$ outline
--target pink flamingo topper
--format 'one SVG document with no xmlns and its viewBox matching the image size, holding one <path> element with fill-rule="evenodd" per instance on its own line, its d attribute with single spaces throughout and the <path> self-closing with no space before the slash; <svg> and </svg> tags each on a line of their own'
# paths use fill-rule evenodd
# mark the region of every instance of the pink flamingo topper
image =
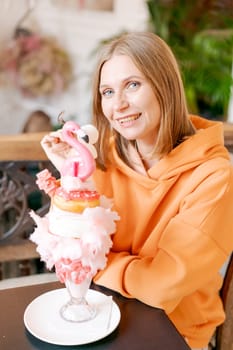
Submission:
<svg viewBox="0 0 233 350">
<path fill-rule="evenodd" d="M 78 124 L 73 121 L 66 121 L 62 129 L 62 136 L 64 141 L 71 147 L 75 150 L 75 154 L 69 158 L 65 160 L 61 172 L 61 176 L 68 176 L 77 177 L 84 181 L 95 171 L 96 165 L 93 155 L 85 145 L 85 142 L 88 143 L 88 135 L 82 130 Z"/>
</svg>

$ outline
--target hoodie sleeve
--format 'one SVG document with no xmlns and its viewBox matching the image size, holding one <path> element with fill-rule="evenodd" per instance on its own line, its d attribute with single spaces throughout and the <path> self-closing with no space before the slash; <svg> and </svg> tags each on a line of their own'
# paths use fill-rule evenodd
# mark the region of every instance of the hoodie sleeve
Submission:
<svg viewBox="0 0 233 350">
<path fill-rule="evenodd" d="M 100 272 L 96 277 L 96 282 L 118 291 L 125 296 L 136 298 L 149 305 L 163 309 L 168 313 L 172 312 L 183 298 L 206 286 L 214 279 L 218 279 L 218 289 L 221 285 L 221 278 L 218 272 L 221 267 L 233 249 L 233 179 L 232 170 L 229 166 L 210 173 L 207 163 L 197 170 L 203 174 L 199 176 L 193 175 L 193 181 L 198 178 L 202 180 L 197 182 L 190 193 L 182 200 L 178 214 L 171 219 L 162 234 L 155 256 L 140 257 L 131 255 L 127 252 L 110 252 L 106 269 Z"/>
</svg>

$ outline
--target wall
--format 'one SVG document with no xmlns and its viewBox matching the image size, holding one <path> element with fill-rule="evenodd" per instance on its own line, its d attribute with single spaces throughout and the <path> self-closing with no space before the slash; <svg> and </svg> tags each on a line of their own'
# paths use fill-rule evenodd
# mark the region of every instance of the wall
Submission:
<svg viewBox="0 0 233 350">
<path fill-rule="evenodd" d="M 90 121 L 91 116 L 90 112 L 91 90 L 91 78 L 96 56 L 93 52 L 97 47 L 101 40 L 108 38 L 123 31 L 138 31 L 147 29 L 148 15 L 145 0 L 113 0 L 114 11 L 95 11 L 77 8 L 77 1 L 39 0 L 33 2 L 21 0 L 20 2 L 12 0 L 1 0 L 2 6 L 0 17 L 1 27 L 6 29 L 0 34 L 0 45 L 4 45 L 4 41 L 8 40 L 13 34 L 16 23 L 21 17 L 29 3 L 35 3 L 35 8 L 25 22 L 25 25 L 46 35 L 54 35 L 70 54 L 74 66 L 75 78 L 68 91 L 58 98 L 42 99 L 27 99 L 18 92 L 11 89 L 0 89 L 0 102 L 1 106 L 0 113 L 1 122 L 0 129 L 0 134 L 12 134 L 20 132 L 27 117 L 30 111 L 37 109 L 43 109 L 50 114 L 54 123 L 56 123 L 58 114 L 62 111 L 65 111 L 67 116 L 72 116 L 82 124 Z M 8 17 L 7 21 L 3 19 Z"/>
</svg>

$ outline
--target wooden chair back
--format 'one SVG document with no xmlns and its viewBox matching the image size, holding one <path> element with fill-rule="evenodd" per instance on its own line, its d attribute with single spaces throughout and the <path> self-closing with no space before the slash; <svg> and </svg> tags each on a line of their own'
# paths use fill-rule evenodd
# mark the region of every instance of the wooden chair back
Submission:
<svg viewBox="0 0 233 350">
<path fill-rule="evenodd" d="M 225 122 L 224 124 L 223 122 L 224 132 L 224 142 L 226 147 L 228 148 L 229 152 L 233 152 L 233 123 Z"/>
</svg>

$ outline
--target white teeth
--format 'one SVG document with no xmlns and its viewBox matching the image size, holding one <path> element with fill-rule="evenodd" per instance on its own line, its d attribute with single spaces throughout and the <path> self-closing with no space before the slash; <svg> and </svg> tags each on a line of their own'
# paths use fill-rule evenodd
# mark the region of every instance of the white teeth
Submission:
<svg viewBox="0 0 233 350">
<path fill-rule="evenodd" d="M 137 120 L 139 117 L 139 115 L 131 115 L 133 116 L 124 117 L 126 118 L 119 119 L 119 123 L 121 124 L 132 121 Z"/>
</svg>

